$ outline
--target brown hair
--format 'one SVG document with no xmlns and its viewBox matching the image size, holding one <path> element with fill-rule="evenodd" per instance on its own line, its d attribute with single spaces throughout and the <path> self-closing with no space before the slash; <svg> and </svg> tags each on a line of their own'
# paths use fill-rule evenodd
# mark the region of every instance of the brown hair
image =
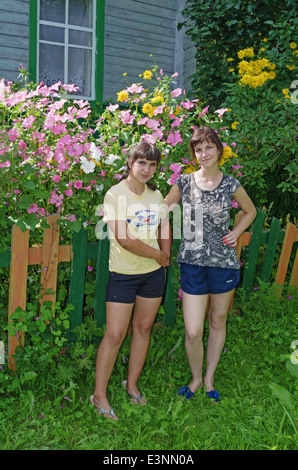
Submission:
<svg viewBox="0 0 298 470">
<path fill-rule="evenodd" d="M 193 158 L 195 158 L 195 155 L 194 148 L 198 143 L 202 143 L 204 141 L 212 141 L 216 146 L 219 152 L 219 160 L 220 160 L 223 154 L 223 146 L 215 130 L 208 126 L 206 126 L 199 128 L 195 129 L 192 135 L 189 145 Z"/>
<path fill-rule="evenodd" d="M 131 147 L 129 151 L 128 157 L 131 161 L 131 165 L 138 159 L 143 158 L 150 161 L 156 161 L 158 165 L 161 159 L 161 154 L 159 149 L 152 144 L 148 142 L 139 142 Z M 152 182 L 148 181 L 146 184 L 151 190 L 156 190 L 156 185 Z M 127 163 L 126 166 L 126 170 L 124 174 L 124 178 L 128 176 L 130 169 Z"/>
</svg>

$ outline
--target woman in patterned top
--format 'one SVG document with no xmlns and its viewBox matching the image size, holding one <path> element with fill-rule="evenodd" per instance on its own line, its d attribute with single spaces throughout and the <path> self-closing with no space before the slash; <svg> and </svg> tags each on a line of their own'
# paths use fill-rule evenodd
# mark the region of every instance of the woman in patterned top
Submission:
<svg viewBox="0 0 298 470">
<path fill-rule="evenodd" d="M 181 201 L 183 208 L 183 234 L 177 260 L 180 265 L 184 321 L 185 325 L 185 347 L 192 374 L 192 381 L 178 390 L 178 394 L 190 400 L 198 388 L 204 387 L 209 398 L 219 401 L 219 393 L 214 388 L 214 376 L 225 341 L 226 333 L 226 318 L 233 292 L 239 281 L 239 263 L 236 251 L 237 239 L 252 222 L 256 215 L 256 210 L 251 200 L 242 186 L 236 179 L 220 172 L 219 163 L 223 153 L 223 146 L 216 132 L 209 127 L 202 127 L 195 130 L 190 141 L 190 150 L 200 166 L 196 172 L 182 175 L 177 179 L 165 201 L 171 211 Z M 209 298 L 209 334 L 207 352 L 207 366 L 205 376 L 203 381 L 203 346 L 202 339 L 205 315 Z M 230 232 L 229 227 L 230 217 L 229 212 L 234 198 L 244 213 L 238 224 Z"/>
</svg>

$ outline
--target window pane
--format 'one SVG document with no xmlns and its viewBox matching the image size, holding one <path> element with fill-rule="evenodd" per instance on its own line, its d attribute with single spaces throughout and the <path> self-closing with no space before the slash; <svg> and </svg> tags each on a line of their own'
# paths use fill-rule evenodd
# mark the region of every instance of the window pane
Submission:
<svg viewBox="0 0 298 470">
<path fill-rule="evenodd" d="M 69 0 L 69 11 L 68 24 L 73 25 L 92 28 L 93 6 L 93 0 Z"/>
<path fill-rule="evenodd" d="M 64 37 L 65 29 L 63 28 L 55 27 L 44 25 L 40 25 L 40 39 L 49 41 L 58 42 L 64 43 Z"/>
<path fill-rule="evenodd" d="M 87 97 L 91 97 L 92 83 L 91 84 L 92 70 L 92 56 L 90 50 L 78 49 L 69 47 L 69 52 L 68 75 L 68 83 L 73 83 L 80 88 L 79 89 L 76 94 L 83 95 Z"/>
<path fill-rule="evenodd" d="M 64 0 L 40 0 L 40 18 L 41 20 L 57 22 L 58 23 L 65 23 L 65 19 L 66 1 Z"/>
<path fill-rule="evenodd" d="M 39 49 L 39 81 L 45 82 L 45 85 L 50 86 L 59 81 L 64 82 L 64 47 L 46 44 L 40 44 Z"/>
<path fill-rule="evenodd" d="M 71 30 L 70 28 L 69 33 L 69 44 L 81 45 L 82 46 L 92 47 L 92 33 L 84 32 L 85 31 Z"/>
</svg>

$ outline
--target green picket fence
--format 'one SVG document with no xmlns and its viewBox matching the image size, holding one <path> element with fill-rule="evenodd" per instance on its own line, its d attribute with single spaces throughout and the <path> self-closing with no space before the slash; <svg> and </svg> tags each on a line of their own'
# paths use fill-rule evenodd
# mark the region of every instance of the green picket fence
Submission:
<svg viewBox="0 0 298 470">
<path fill-rule="evenodd" d="M 27 284 L 28 265 L 40 265 L 42 285 L 45 293 L 48 288 L 55 292 L 57 288 L 58 262 L 71 262 L 71 271 L 68 302 L 74 306 L 70 321 L 72 330 L 82 323 L 85 292 L 85 286 L 86 266 L 90 260 L 96 260 L 96 279 L 94 313 L 94 318 L 99 326 L 104 325 L 106 320 L 105 299 L 105 293 L 108 276 L 109 241 L 107 237 L 102 239 L 95 243 L 88 242 L 86 229 L 73 234 L 72 246 L 66 245 L 59 245 L 59 227 L 56 222 L 58 215 L 48 217 L 51 228 L 45 230 L 43 246 L 29 247 L 29 232 L 23 232 L 15 225 L 12 231 L 12 248 L 5 253 L 0 254 L 0 267 L 10 267 L 8 318 L 17 307 L 26 308 Z M 298 287 L 298 262 L 297 249 L 298 231 L 295 225 L 288 223 L 285 230 L 281 229 L 279 220 L 274 217 L 269 230 L 263 230 L 265 215 L 262 211 L 258 210 L 257 216 L 253 223 L 251 232 L 246 232 L 238 238 L 237 251 L 239 259 L 243 258 L 243 247 L 245 247 L 245 267 L 241 285 L 248 296 L 252 289 L 257 275 L 262 281 L 273 282 L 282 287 L 286 282 L 290 286 Z M 174 324 L 177 307 L 180 275 L 179 268 L 175 260 L 179 246 L 181 240 L 173 240 L 171 265 L 167 268 L 167 279 L 162 307 L 164 311 L 164 325 L 169 326 Z M 15 338 L 11 338 L 10 356 L 20 340 Z M 273 279 L 272 275 L 273 267 L 278 258 L 278 265 Z M 46 296 L 46 300 L 56 301 L 55 294 Z M 261 269 L 259 259 L 261 252 L 263 257 Z M 230 306 L 232 311 L 233 300 Z"/>
</svg>

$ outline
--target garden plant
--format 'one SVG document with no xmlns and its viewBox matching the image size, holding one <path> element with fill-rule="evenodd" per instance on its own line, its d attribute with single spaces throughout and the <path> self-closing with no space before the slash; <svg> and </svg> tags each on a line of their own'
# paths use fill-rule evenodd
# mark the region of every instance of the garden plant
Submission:
<svg viewBox="0 0 298 470">
<path fill-rule="evenodd" d="M 176 396 L 177 385 L 188 380 L 184 344 L 184 331 L 181 305 L 178 304 L 175 327 L 162 327 L 163 308 L 159 312 L 140 386 L 146 391 L 147 407 L 132 406 L 121 386 L 127 367 L 130 336 L 128 335 L 119 353 L 109 391 L 122 417 L 116 424 L 96 415 L 88 400 L 94 382 L 96 350 L 105 330 L 92 320 L 94 269 L 91 263 L 86 270 L 84 321 L 75 331 L 75 340 L 70 344 L 68 340 L 69 318 L 73 307 L 67 303 L 70 266 L 67 262 L 58 272 L 57 301 L 54 306 L 47 302 L 40 304 L 39 267 L 28 272 L 28 301 L 25 311 L 18 309 L 11 315 L 11 323 L 7 324 L 8 287 L 9 269 L 1 267 L 0 328 L 0 344 L 7 345 L 7 335 L 26 333 L 25 345 L 16 349 L 16 371 L 9 370 L 7 362 L 0 363 L 0 449 L 95 449 L 201 450 L 222 449 L 297 449 L 297 349 L 296 345 L 297 299 L 295 289 L 286 288 L 280 298 L 272 286 L 256 281 L 255 289 L 247 299 L 238 289 L 234 304 L 238 314 L 229 314 L 227 341 L 217 373 L 218 386 L 223 390 L 222 402 L 213 406 L 198 392 L 192 401 L 182 401 Z M 242 182 L 255 204 L 283 220 L 293 219 L 296 208 L 293 195 L 297 194 L 293 176 L 297 174 L 295 124 L 297 113 L 296 93 L 290 90 L 297 59 L 297 44 L 285 37 L 277 50 L 273 29 L 257 51 L 250 46 L 238 51 L 237 57 L 225 57 L 225 65 L 231 78 L 226 87 L 225 101 L 211 112 L 211 106 L 198 98 L 188 98 L 175 82 L 176 74 L 168 78 L 158 67 L 142 72 L 139 83 L 128 84 L 100 114 L 96 114 L 87 101 L 72 99 L 75 85 L 58 83 L 50 87 L 28 82 L 26 70 L 21 67 L 22 85 L 0 80 L 0 254 L 10 248 L 11 227 L 15 224 L 23 231 L 29 229 L 32 243 L 40 243 L 43 228 L 47 227 L 46 216 L 57 212 L 63 243 L 71 243 L 72 232 L 85 228 L 91 240 L 95 240 L 104 194 L 110 186 L 117 183 L 125 171 L 126 154 L 131 145 L 141 140 L 155 143 L 161 150 L 162 160 L 154 181 L 165 196 L 180 173 L 195 171 L 196 162 L 192 161 L 187 146 L 193 127 L 207 124 L 215 128 L 224 144 L 223 168 Z M 279 133 L 273 132 L 277 125 Z"/>
</svg>

